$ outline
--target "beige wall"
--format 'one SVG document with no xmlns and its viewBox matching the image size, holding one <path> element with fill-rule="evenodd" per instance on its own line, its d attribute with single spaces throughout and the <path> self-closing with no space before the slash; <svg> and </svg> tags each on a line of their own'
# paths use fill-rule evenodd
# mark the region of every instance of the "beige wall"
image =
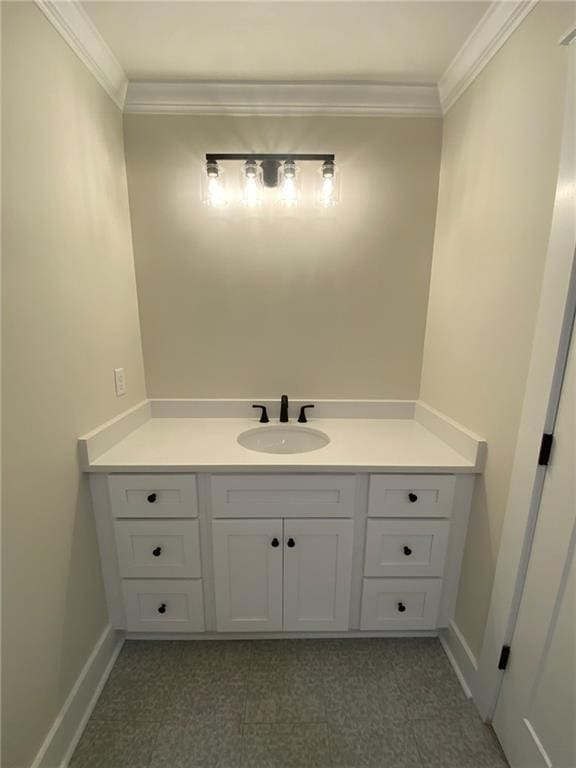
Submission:
<svg viewBox="0 0 576 768">
<path fill-rule="evenodd" d="M 572 10 L 569 5 L 540 3 L 445 117 L 437 221 L 420 398 L 486 437 L 489 449 L 485 476 L 477 482 L 455 620 L 474 653 L 480 652 L 506 502 L 547 244 L 558 165 L 567 52 L 556 44 L 562 32 L 566 32 Z"/>
<path fill-rule="evenodd" d="M 3 335 L 4 457 L 3 542 L 3 768 L 28 767 L 107 622 L 93 522 L 86 484 L 78 471 L 75 438 L 145 397 L 129 221 L 120 112 L 38 9 L 30 3 L 3 4 Z M 125 366 L 130 394 L 119 400 L 114 396 L 112 368 Z"/>
<path fill-rule="evenodd" d="M 412 398 L 418 394 L 436 204 L 441 132 L 441 120 L 383 118 L 251 118 L 127 115 L 124 122 L 131 210 L 148 392 L 151 397 L 215 397 L 289 394 L 312 397 L 363 397 Z M 257 220 L 236 209 L 217 214 L 202 205 L 199 191 L 202 160 L 206 152 L 335 152 L 342 171 L 342 205 L 323 218 L 308 205 L 294 218 L 268 211 Z"/>
</svg>

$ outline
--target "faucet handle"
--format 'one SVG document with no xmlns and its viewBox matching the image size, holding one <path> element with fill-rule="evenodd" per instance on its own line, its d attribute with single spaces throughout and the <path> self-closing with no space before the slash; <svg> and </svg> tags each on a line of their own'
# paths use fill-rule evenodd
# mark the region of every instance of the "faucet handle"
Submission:
<svg viewBox="0 0 576 768">
<path fill-rule="evenodd" d="M 306 416 L 306 409 L 308 408 L 312 408 L 316 407 L 312 404 L 307 404 L 309 405 L 305 405 L 301 406 L 299 415 L 298 420 L 299 423 L 307 423 L 308 420 Z"/>
<path fill-rule="evenodd" d="M 261 411 L 261 415 L 259 421 L 261 423 L 269 423 L 269 418 L 267 412 L 267 408 L 265 405 L 257 404 L 253 404 L 252 407 L 254 408 L 258 408 L 262 409 Z"/>
</svg>

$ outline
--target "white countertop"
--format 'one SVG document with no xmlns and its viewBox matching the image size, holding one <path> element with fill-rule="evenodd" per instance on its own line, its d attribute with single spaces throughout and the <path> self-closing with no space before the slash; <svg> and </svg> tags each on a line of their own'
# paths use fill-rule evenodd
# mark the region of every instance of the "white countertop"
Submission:
<svg viewBox="0 0 576 768">
<path fill-rule="evenodd" d="M 240 432 L 260 426 L 256 419 L 234 418 L 151 418 L 89 463 L 85 468 L 88 472 L 134 472 L 242 471 L 253 469 L 259 471 L 331 471 L 346 472 L 369 471 L 472 473 L 480 471 L 478 467 L 414 419 L 357 419 L 353 418 L 311 419 L 308 427 L 324 431 L 330 438 L 330 443 L 323 448 L 306 453 L 282 455 L 256 452 L 243 447 L 236 441 Z M 298 425 L 293 422 L 288 426 L 298 430 Z M 269 426 L 277 425 L 275 420 Z"/>
</svg>

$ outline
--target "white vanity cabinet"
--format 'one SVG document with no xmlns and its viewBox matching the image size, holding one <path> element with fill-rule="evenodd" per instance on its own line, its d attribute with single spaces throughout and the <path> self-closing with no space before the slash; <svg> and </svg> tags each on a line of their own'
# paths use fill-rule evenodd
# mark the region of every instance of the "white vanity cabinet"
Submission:
<svg viewBox="0 0 576 768">
<path fill-rule="evenodd" d="M 224 632 L 285 631 L 344 631 L 348 629 L 352 562 L 353 521 L 340 519 L 220 519 L 212 522 L 217 629 Z"/>
<path fill-rule="evenodd" d="M 474 478 L 473 474 L 371 473 L 230 473 L 222 472 L 196 473 L 131 473 L 91 474 L 90 479 L 111 622 L 115 627 L 144 637 L 163 634 L 232 633 L 400 633 L 429 632 L 448 625 L 453 614 Z"/>
</svg>

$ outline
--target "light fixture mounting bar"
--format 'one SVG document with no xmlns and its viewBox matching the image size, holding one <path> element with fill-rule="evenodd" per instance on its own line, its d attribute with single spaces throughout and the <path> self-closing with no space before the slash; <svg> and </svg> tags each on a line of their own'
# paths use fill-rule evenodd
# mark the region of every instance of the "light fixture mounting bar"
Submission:
<svg viewBox="0 0 576 768">
<path fill-rule="evenodd" d="M 289 154 L 291 153 L 277 154 L 247 153 L 222 153 L 218 154 L 210 153 L 206 153 L 206 162 L 215 161 L 251 160 L 260 161 L 272 160 L 281 162 L 287 160 L 299 161 L 334 162 L 335 158 L 335 154 Z"/>
</svg>

